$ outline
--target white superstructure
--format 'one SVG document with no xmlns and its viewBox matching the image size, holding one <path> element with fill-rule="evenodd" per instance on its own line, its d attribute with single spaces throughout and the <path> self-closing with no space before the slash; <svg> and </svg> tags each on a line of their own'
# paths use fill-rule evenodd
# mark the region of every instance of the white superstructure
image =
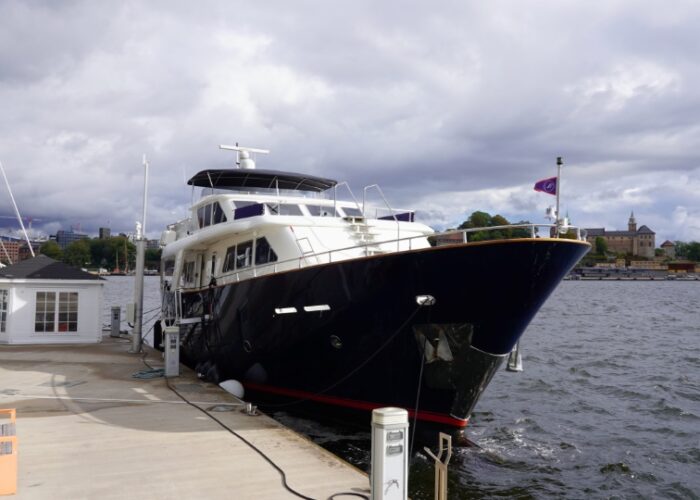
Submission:
<svg viewBox="0 0 700 500">
<path fill-rule="evenodd" d="M 434 231 L 426 225 L 413 222 L 413 212 L 392 209 L 386 202 L 382 208 L 372 208 L 357 201 L 349 190 L 352 201 L 337 201 L 338 184 L 332 180 L 284 172 L 256 170 L 250 152 L 266 153 L 266 151 L 234 146 L 221 146 L 238 151 L 240 168 L 229 170 L 204 170 L 188 181 L 190 185 L 202 187 L 202 197 L 192 205 L 189 217 L 169 226 L 162 234 L 163 262 L 169 287 L 177 289 L 203 288 L 213 284 L 222 285 L 266 274 L 349 259 L 364 258 L 388 253 L 430 247 L 427 237 Z M 374 187 L 384 200 L 379 186 L 369 186 L 365 192 Z"/>
</svg>

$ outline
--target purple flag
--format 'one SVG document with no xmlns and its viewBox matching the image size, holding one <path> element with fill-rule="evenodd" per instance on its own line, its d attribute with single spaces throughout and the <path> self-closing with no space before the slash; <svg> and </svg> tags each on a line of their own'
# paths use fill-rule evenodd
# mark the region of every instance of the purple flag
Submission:
<svg viewBox="0 0 700 500">
<path fill-rule="evenodd" d="M 556 195 L 557 191 L 557 177 L 553 177 L 545 179 L 536 182 L 533 190 L 538 191 L 553 195 Z"/>
</svg>

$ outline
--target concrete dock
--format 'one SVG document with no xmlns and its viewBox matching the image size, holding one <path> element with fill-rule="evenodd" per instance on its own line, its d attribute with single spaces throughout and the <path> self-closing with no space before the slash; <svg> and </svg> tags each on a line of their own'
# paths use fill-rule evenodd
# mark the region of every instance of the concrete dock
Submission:
<svg viewBox="0 0 700 500">
<path fill-rule="evenodd" d="M 286 499 L 298 498 L 284 487 L 281 474 L 252 448 L 207 415 L 212 415 L 258 448 L 285 472 L 288 486 L 305 497 L 326 499 L 339 492 L 370 493 L 367 475 L 266 416 L 249 416 L 243 411 L 239 401 L 215 385 L 201 382 L 190 369 L 183 367 L 181 377 L 169 379 L 171 384 L 182 396 L 206 412 L 185 403 L 168 387 L 164 378 L 136 379 L 131 374 L 147 369 L 140 355 L 129 354 L 130 340 L 104 337 L 103 343 L 94 345 L 0 346 L 0 408 L 16 408 L 19 458 L 17 495 L 2 498 L 35 499 L 114 499 L 118 498 L 179 499 Z M 153 367 L 163 367 L 160 352 L 148 349 L 145 359 Z"/>
</svg>

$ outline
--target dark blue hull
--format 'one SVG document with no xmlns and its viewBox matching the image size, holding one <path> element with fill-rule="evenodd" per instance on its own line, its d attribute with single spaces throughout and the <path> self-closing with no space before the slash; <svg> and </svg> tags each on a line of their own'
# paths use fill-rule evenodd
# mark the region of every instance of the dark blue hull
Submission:
<svg viewBox="0 0 700 500">
<path fill-rule="evenodd" d="M 212 381 L 238 379 L 260 404 L 272 398 L 320 403 L 367 413 L 378 406 L 406 407 L 413 415 L 418 398 L 417 418 L 444 427 L 463 428 L 480 395 L 548 296 L 589 248 L 588 244 L 571 240 L 540 238 L 470 243 L 368 257 L 263 276 L 238 283 L 183 293 L 183 317 L 202 317 L 201 321 L 183 327 L 183 359 Z M 415 299 L 420 295 L 434 296 L 435 304 L 421 307 Z M 328 306 L 328 310 L 305 311 L 306 306 Z M 296 313 L 278 314 L 278 308 L 296 308 Z"/>
</svg>

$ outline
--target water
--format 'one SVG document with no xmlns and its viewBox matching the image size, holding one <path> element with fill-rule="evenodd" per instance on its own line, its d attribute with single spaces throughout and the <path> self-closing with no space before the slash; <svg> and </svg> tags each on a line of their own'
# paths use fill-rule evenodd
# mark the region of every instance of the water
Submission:
<svg viewBox="0 0 700 500">
<path fill-rule="evenodd" d="M 524 373 L 498 372 L 480 401 L 470 423 L 468 435 L 480 447 L 457 449 L 449 468 L 449 498 L 535 498 L 554 497 L 577 498 L 700 498 L 700 282 L 601 282 L 571 281 L 562 283 L 535 318 L 522 340 Z M 277 412 L 277 419 L 366 471 L 369 459 L 369 432 Z M 411 463 L 410 484 L 412 499 L 433 498 L 433 465 L 423 453 L 416 453 Z M 131 278 L 110 277 L 105 292 L 107 319 L 109 306 L 131 301 Z M 158 278 L 146 277 L 144 309 L 158 307 Z"/>
<path fill-rule="evenodd" d="M 459 448 L 449 466 L 449 498 L 535 498 L 554 497 L 577 498 L 700 498 L 700 282 L 601 282 L 563 281 L 527 330 L 522 342 L 524 373 L 498 372 L 482 398 L 468 428 L 468 435 L 480 448 Z M 329 450 L 367 470 L 369 458 L 369 432 L 360 433 L 332 424 L 321 425 L 295 416 L 277 414 L 284 423 L 304 433 Z M 426 456 L 418 452 L 411 462 L 410 493 L 415 500 L 433 498 L 433 466 Z"/>
<path fill-rule="evenodd" d="M 107 276 L 104 290 L 103 323 L 107 329 L 111 324 L 111 307 L 120 305 L 122 321 L 119 329 L 131 331 L 131 329 L 125 320 L 126 312 L 126 303 L 134 303 L 134 276 Z M 160 301 L 159 276 L 144 276 L 144 300 L 143 304 L 144 316 L 144 322 L 142 328 L 142 334 L 145 342 L 152 346 L 152 325 L 159 316 Z"/>
</svg>

